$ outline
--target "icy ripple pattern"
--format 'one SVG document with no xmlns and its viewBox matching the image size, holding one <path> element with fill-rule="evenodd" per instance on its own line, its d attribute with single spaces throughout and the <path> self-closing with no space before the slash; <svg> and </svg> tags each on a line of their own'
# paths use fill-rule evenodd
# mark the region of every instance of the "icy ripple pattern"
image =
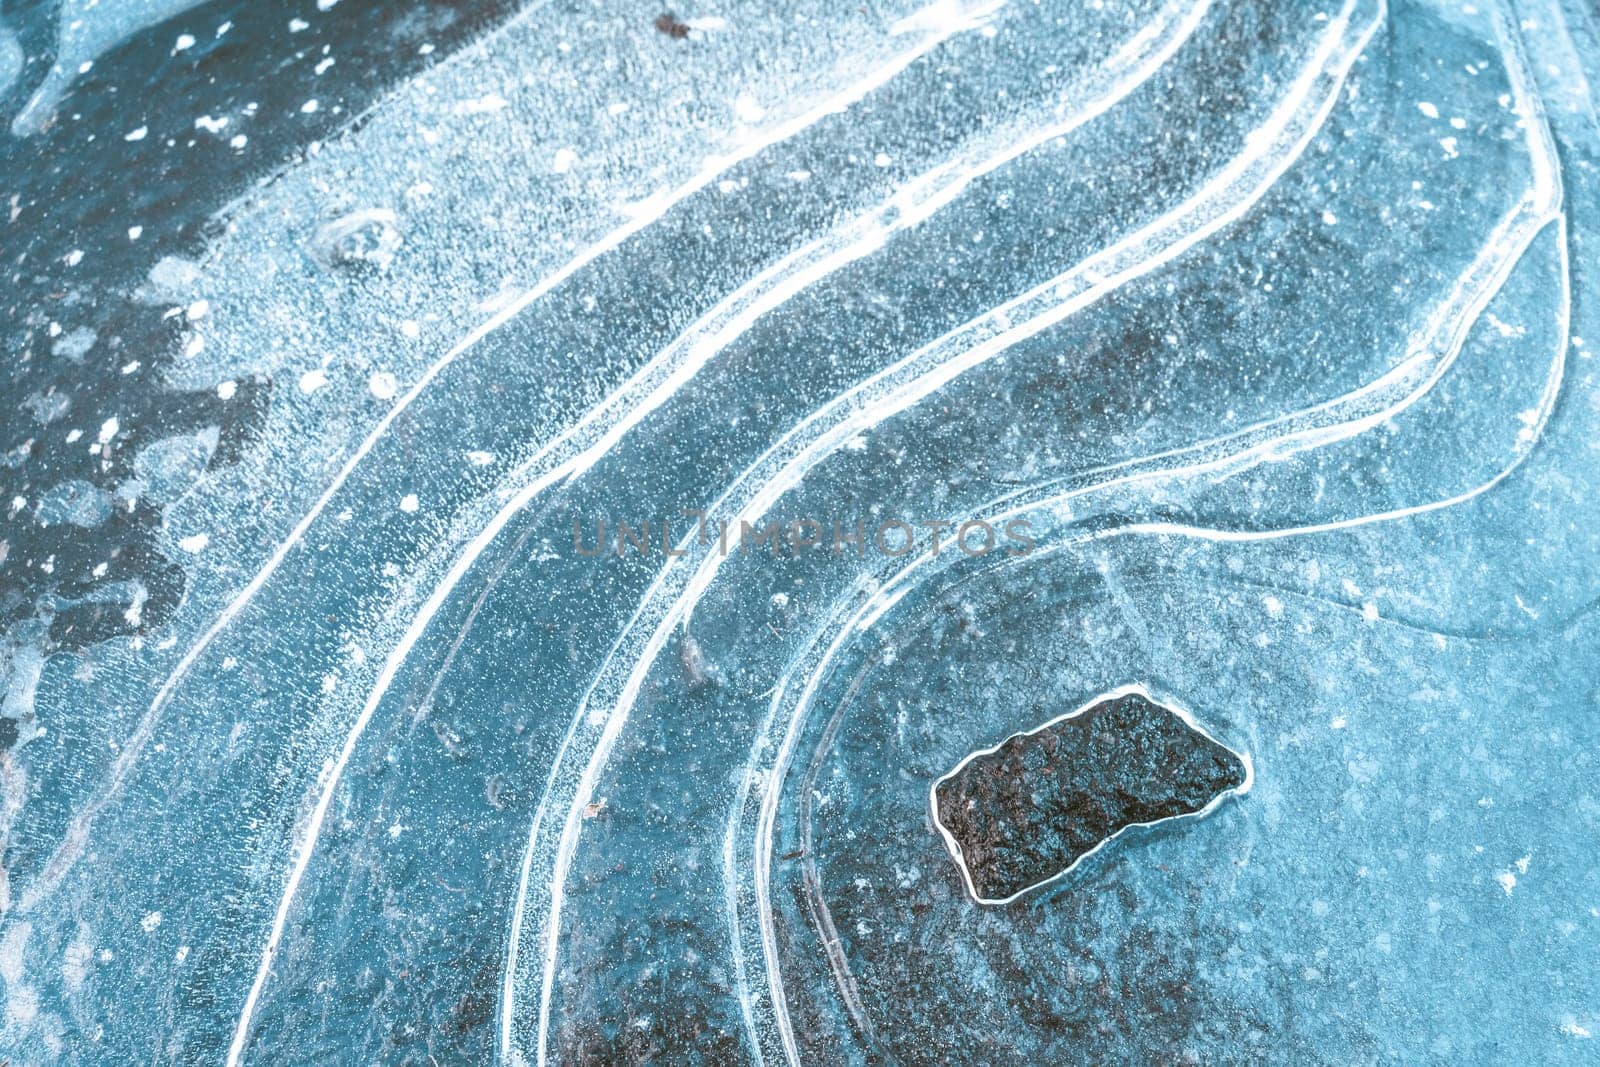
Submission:
<svg viewBox="0 0 1600 1067">
<path fill-rule="evenodd" d="M 15 637 L 6 714 L 39 728 L 3 752 L 0 1057 L 12 1063 L 1273 1063 L 1585 1063 L 1600 1055 L 1600 382 L 1591 353 L 1600 331 L 1600 139 L 1589 81 L 1600 73 L 1593 14 L 1566 0 L 1331 0 L 1324 4 L 1183 0 L 726 3 L 704 19 L 603 3 L 532 3 L 225 208 L 195 260 L 151 275 L 192 309 L 166 384 L 190 392 L 270 381 L 261 430 L 230 466 L 209 468 L 203 427 L 140 456 L 187 585 L 161 628 L 55 654 Z M 1204 738 L 1216 774 L 1158 754 L 1184 807 L 982 893 L 943 833 L 936 783 L 1073 708 L 1136 691 L 1184 713 L 1173 751 Z M 69 39 L 85 57 L 185 4 L 108 3 Z M 64 488 L 51 514 L 88 523 L 111 503 Z M 14 121 L 29 136 L 65 74 Z"/>
</svg>

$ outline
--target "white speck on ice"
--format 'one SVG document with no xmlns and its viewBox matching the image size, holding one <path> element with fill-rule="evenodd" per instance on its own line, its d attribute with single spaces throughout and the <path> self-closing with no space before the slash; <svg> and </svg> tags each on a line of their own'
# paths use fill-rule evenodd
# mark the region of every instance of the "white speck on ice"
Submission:
<svg viewBox="0 0 1600 1067">
<path fill-rule="evenodd" d="M 406 338 L 414 340 L 420 336 L 420 325 L 414 320 L 407 320 L 403 321 L 400 325 L 400 331 Z"/>
<path fill-rule="evenodd" d="M 380 399 L 391 399 L 397 394 L 397 382 L 395 376 L 389 372 L 379 371 L 370 376 L 368 386 L 372 395 Z"/>
<path fill-rule="evenodd" d="M 298 386 L 302 393 L 309 394 L 327 383 L 326 373 L 320 368 L 305 372 L 299 379 Z"/>
<path fill-rule="evenodd" d="M 874 164 L 878 167 L 882 168 L 890 166 L 892 162 L 892 158 L 884 152 L 878 152 L 874 158 Z"/>
<path fill-rule="evenodd" d="M 204 299 L 199 299 L 189 304 L 185 310 L 187 318 L 192 321 L 204 318 L 209 312 L 209 302 Z"/>
<path fill-rule="evenodd" d="M 179 545 L 185 552 L 198 553 L 204 550 L 210 541 L 207 533 L 199 533 L 179 540 Z"/>
<path fill-rule="evenodd" d="M 231 399 L 235 394 L 237 390 L 237 383 L 231 380 L 220 383 L 217 387 L 216 391 L 219 398 L 226 400 Z"/>
<path fill-rule="evenodd" d="M 291 19 L 288 24 L 289 31 L 292 33 L 297 33 L 309 28 L 310 23 L 297 17 Z"/>
<path fill-rule="evenodd" d="M 315 113 L 319 107 L 318 101 L 314 98 L 308 100 L 302 105 L 300 109 L 302 113 L 309 114 Z"/>
<path fill-rule="evenodd" d="M 578 158 L 576 153 L 569 148 L 560 148 L 555 154 L 553 169 L 555 173 L 568 173 Z"/>
<path fill-rule="evenodd" d="M 419 500 L 416 494 L 408 494 L 402 498 L 399 506 L 401 511 L 407 513 L 414 513 L 418 511 L 419 507 Z"/>
<path fill-rule="evenodd" d="M 179 35 L 175 41 L 174 52 L 186 51 L 196 43 L 196 39 L 190 34 L 185 33 Z"/>
<path fill-rule="evenodd" d="M 1517 878 L 1515 874 L 1508 870 L 1496 874 L 1495 878 L 1503 890 L 1506 896 L 1510 897 L 1517 883 Z"/>
<path fill-rule="evenodd" d="M 1425 101 L 1419 101 L 1417 104 L 1418 109 L 1427 117 L 1431 119 L 1436 119 L 1440 116 L 1437 108 L 1433 103 Z"/>
<path fill-rule="evenodd" d="M 472 451 L 467 454 L 468 461 L 474 466 L 486 466 L 493 462 L 495 457 L 492 453 L 485 451 Z"/>
<path fill-rule="evenodd" d="M 473 100 L 461 101 L 455 105 L 454 112 L 459 115 L 472 115 L 498 112 L 509 106 L 508 101 L 498 93 L 491 92 Z"/>
<path fill-rule="evenodd" d="M 119 432 L 120 427 L 118 418 L 112 417 L 104 422 L 99 431 L 98 440 L 102 444 L 110 442 Z"/>
<path fill-rule="evenodd" d="M 148 127 L 141 124 L 141 126 L 129 132 L 124 135 L 124 140 L 128 142 L 135 142 L 144 140 L 148 134 Z"/>
<path fill-rule="evenodd" d="M 1527 328 L 1506 322 L 1492 313 L 1486 313 L 1486 319 L 1496 330 L 1500 336 L 1508 338 L 1525 334 Z"/>
<path fill-rule="evenodd" d="M 144 231 L 142 226 L 136 225 L 128 228 L 127 233 L 129 240 L 138 240 Z"/>
<path fill-rule="evenodd" d="M 1331 210 L 1323 210 L 1321 217 L 1323 223 L 1330 226 L 1337 224 L 1338 220 L 1337 216 Z"/>
<path fill-rule="evenodd" d="M 741 94 L 735 100 L 733 106 L 736 115 L 742 122 L 753 123 L 760 121 L 766 114 L 765 110 L 750 94 Z"/>
<path fill-rule="evenodd" d="M 160 911 L 153 911 L 144 916 L 140 924 L 145 933 L 151 933 L 159 926 L 162 920 L 162 916 Z"/>
<path fill-rule="evenodd" d="M 988 16 L 992 8 L 968 12 L 959 0 L 937 0 L 890 25 L 890 33 L 896 35 L 911 33 L 934 33 L 942 35 L 949 35 L 980 25 Z"/>
</svg>

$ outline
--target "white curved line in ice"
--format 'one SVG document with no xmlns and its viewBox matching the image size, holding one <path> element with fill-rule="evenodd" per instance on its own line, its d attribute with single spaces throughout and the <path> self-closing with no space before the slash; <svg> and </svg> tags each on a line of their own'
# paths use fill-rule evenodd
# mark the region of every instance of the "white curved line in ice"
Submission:
<svg viewBox="0 0 1600 1067">
<path fill-rule="evenodd" d="M 748 861 L 754 883 L 756 915 L 778 1027 L 787 1027 L 780 963 L 770 904 L 772 839 L 779 796 L 807 710 L 838 654 L 851 639 L 867 629 L 910 590 L 944 567 L 945 562 L 925 557 L 905 566 L 882 586 L 899 590 L 886 600 L 880 597 L 842 613 L 836 608 L 830 621 L 797 653 L 775 687 L 761 737 L 769 736 L 773 723 L 783 718 L 787 725 L 769 766 L 760 766 L 753 755 L 745 770 L 746 781 L 759 777 L 766 786 Z M 1570 330 L 1570 288 L 1565 218 L 1557 214 L 1538 227 L 1539 233 L 1552 220 L 1557 228 L 1557 250 L 1562 284 L 1554 355 L 1530 425 L 1518 441 L 1513 459 L 1486 481 L 1455 495 L 1417 505 L 1335 521 L 1262 531 L 1232 532 L 1170 522 L 1135 523 L 1069 538 L 1042 551 L 1051 553 L 1069 545 L 1134 534 L 1172 535 L 1236 542 L 1276 539 L 1349 529 L 1375 522 L 1393 521 L 1460 505 L 1495 488 L 1525 462 L 1544 433 L 1561 390 Z M 1102 483 L 1003 510 L 998 505 L 1007 498 L 985 504 L 972 513 L 993 516 L 997 522 L 1041 508 L 1060 507 L 1074 497 L 1105 487 Z M 1402 413 L 1431 389 L 1431 382 L 1391 410 L 1363 420 L 1342 438 L 1356 435 Z M 804 668 L 805 680 L 786 717 L 780 714 L 796 672 Z M 735 805 L 724 848 L 727 854 L 736 853 L 737 820 L 743 804 Z M 1287 454 L 1269 448 L 1262 453 L 1262 461 Z M 1487 292 L 1473 317 L 1475 321 L 1492 296 Z M 847 593 L 835 604 L 847 604 L 856 598 Z M 1154 475 L 1171 476 L 1190 472 L 1156 471 Z M 819 656 L 816 651 L 831 632 L 832 637 Z M 912 576 L 923 569 L 928 572 L 913 582 Z M 759 739 L 752 752 L 763 748 Z"/>
<path fill-rule="evenodd" d="M 732 511 L 736 520 L 758 515 L 796 482 L 813 460 L 863 428 L 904 409 L 960 373 L 1040 331 L 1178 255 L 1239 218 L 1299 156 L 1331 110 L 1348 69 L 1381 20 L 1382 6 L 1374 4 L 1372 17 L 1353 32 L 1349 22 L 1358 5 L 1350 2 L 1324 33 L 1314 57 L 1263 127 L 1246 139 L 1246 151 L 1176 209 L 1053 280 L 918 351 L 819 409 L 764 454 L 708 512 Z M 566 808 L 562 834 L 550 861 L 549 898 L 539 925 L 543 952 L 537 1056 L 545 1057 L 563 883 L 580 827 L 581 813 L 599 769 L 626 719 L 646 669 L 719 567 L 718 559 L 707 559 L 675 596 L 662 592 L 675 566 L 664 566 L 580 704 L 573 722 L 575 731 L 593 715 L 599 722 L 599 737 L 590 738 L 589 756 L 575 783 L 565 765 L 570 745 L 565 744 L 531 831 L 513 917 L 512 948 L 506 974 L 506 991 L 514 998 L 518 947 L 525 926 L 534 853 L 547 848 L 541 826 L 551 809 Z M 649 638 L 624 658 L 623 650 L 647 613 L 656 617 Z M 595 694 L 614 684 L 619 690 L 598 709 Z M 725 506 L 739 490 L 751 495 L 740 507 Z M 555 802 L 551 795 L 557 789 L 574 794 Z M 1018 313 L 1032 316 L 1020 325 L 1009 325 Z M 762 468 L 782 467 L 768 476 Z M 513 1059 L 522 1051 L 505 1049 Z M 627 670 L 625 680 L 611 677 Z"/>
<path fill-rule="evenodd" d="M 914 45 L 838 92 L 832 93 L 796 117 L 759 131 L 759 135 L 729 154 L 716 157 L 684 184 L 652 198 L 641 210 L 478 325 L 436 360 L 378 421 L 337 472 L 334 478 L 251 578 L 188 649 L 162 683 L 145 714 L 123 744 L 98 794 L 76 815 L 58 847 L 17 903 L 19 912 L 28 912 L 55 889 L 82 851 L 91 822 L 117 792 L 144 749 L 177 688 L 215 639 L 238 617 L 321 515 L 382 437 L 446 368 L 500 327 L 583 268 L 614 249 L 730 169 L 863 98 L 948 37 L 949 33 L 935 33 L 916 41 Z M 978 11 L 979 16 L 1001 6 L 993 2 Z"/>
<path fill-rule="evenodd" d="M 1497 290 L 1534 235 L 1548 222 L 1559 203 L 1558 175 L 1549 167 L 1551 160 L 1546 132 L 1536 120 L 1529 135 L 1533 150 L 1535 173 L 1534 192 L 1507 219 L 1437 315 L 1426 333 L 1430 348 L 1444 351 L 1434 358 L 1434 370 L 1397 402 L 1333 433 L 1326 425 L 1297 432 L 1300 440 L 1291 446 L 1287 439 L 1255 446 L 1252 462 L 1259 462 L 1353 434 L 1393 415 L 1427 392 L 1458 352 L 1466 329 Z M 1390 375 L 1380 384 L 1397 385 L 1412 377 L 1423 357 L 1417 356 L 1403 364 L 1404 372 Z M 1214 461 L 1220 468 L 1230 457 Z M 1358 390 L 1356 396 L 1374 391 Z M 730 842 L 725 841 L 725 856 Z"/>
<path fill-rule="evenodd" d="M 358 739 L 401 664 L 452 589 L 518 510 L 553 483 L 587 468 L 694 373 L 709 358 L 769 309 L 846 263 L 871 251 L 888 231 L 918 223 L 949 202 L 971 181 L 1048 138 L 961 167 L 952 165 L 928 175 L 937 181 L 914 184 L 848 232 L 855 240 L 824 256 L 831 243 L 821 240 L 789 256 L 715 308 L 696 325 L 708 332 L 720 325 L 719 342 L 680 343 L 641 369 L 625 384 L 523 464 L 518 473 L 526 475 L 573 442 L 583 451 L 540 473 L 474 538 L 424 605 L 385 664 L 372 693 L 326 775 L 318 784 L 319 796 L 304 830 L 298 835 L 290 875 L 230 1049 L 228 1064 L 237 1063 L 248 1035 L 249 1022 L 271 968 L 295 893 L 305 872 L 334 791 Z M 382 419 L 266 565 L 183 660 L 156 699 L 163 703 L 207 644 L 237 615 L 324 509 L 371 448 L 408 405 L 460 354 L 586 265 L 661 217 L 666 211 L 734 165 L 859 100 L 953 34 L 976 27 L 1003 3 L 989 2 L 939 24 L 940 31 L 797 118 L 778 125 L 665 196 L 652 200 L 651 206 L 491 317 L 436 362 Z M 1078 117 L 1051 128 L 1056 136 L 1087 118 Z M 649 388 L 648 396 L 631 408 L 622 401 Z M 598 441 L 586 443 L 583 431 L 598 423 Z M 617 420 L 607 426 L 603 417 L 615 411 Z M 798 265 L 813 259 L 799 274 Z"/>
<path fill-rule="evenodd" d="M 905 185 L 886 204 L 827 239 L 816 241 L 789 255 L 729 297 L 600 406 L 625 411 L 621 420 L 605 428 L 603 436 L 561 467 L 560 474 L 577 475 L 608 453 L 617 440 L 670 397 L 712 357 L 745 333 L 755 321 L 833 272 L 879 247 L 892 233 L 916 226 L 953 201 L 972 181 L 1101 115 L 1149 78 L 1192 33 L 1209 7 L 1209 0 L 1164 9 L 1162 17 L 1135 37 L 1148 51 L 1141 52 L 1128 45 L 1119 50 L 1104 68 L 1109 85 L 1075 105 L 1065 117 L 1002 142 L 997 152 L 978 159 L 956 159 Z M 545 478 L 516 492 L 491 526 L 497 531 L 511 513 L 523 507 L 550 482 Z M 555 444 L 583 438 L 581 424 L 564 433 Z M 626 401 L 648 389 L 650 394 L 630 407 Z M 507 975 L 515 973 L 514 954 Z M 522 474 L 542 455 L 519 470 Z M 482 544 L 467 553 L 475 557 Z M 446 580 L 452 586 L 459 574 Z"/>
</svg>

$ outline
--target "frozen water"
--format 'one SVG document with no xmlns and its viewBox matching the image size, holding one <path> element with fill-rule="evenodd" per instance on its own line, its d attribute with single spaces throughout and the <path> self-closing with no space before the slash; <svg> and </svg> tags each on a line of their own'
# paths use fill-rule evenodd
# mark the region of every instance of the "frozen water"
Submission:
<svg viewBox="0 0 1600 1067">
<path fill-rule="evenodd" d="M 200 0 L 62 0 L 55 14 L 57 38 L 47 75 L 12 121 L 13 136 L 25 136 L 39 131 L 54 119 L 57 106 L 74 79 L 87 70 L 99 56 L 133 35 L 197 5 Z M 20 67 L 20 49 L 9 40 L 0 43 L 0 89 L 10 84 L 5 59 L 8 43 L 18 56 L 9 66 Z M 195 38 L 178 36 L 173 45 L 175 51 L 194 46 Z"/>
<path fill-rule="evenodd" d="M 21 72 L 25 57 L 20 44 L 13 33 L 0 24 L 0 93 L 8 90 Z"/>
<path fill-rule="evenodd" d="M 80 27 L 17 14 L 11 137 L 0 160 L 11 372 L 1 471 L 0 1058 L 16 1063 L 489 1063 L 1592 1062 L 1600 1026 L 1600 773 L 1598 281 L 1600 132 L 1589 87 L 1600 59 L 1592 14 L 1563 0 L 1228 2 L 754 4 L 665 12 L 622 3 L 530 3 L 473 19 L 448 4 L 345 1 L 290 11 L 160 5 L 87 4 Z M 1093 736 L 1084 750 L 1112 754 L 1059 797 L 1017 793 L 1007 843 L 1038 860 L 1004 894 L 973 894 L 930 791 L 966 759 L 1130 686 L 1190 715 L 1164 748 Z M 1081 801 L 1110 816 L 1082 841 L 1056 816 Z M 1246 784 L 1179 757 L 1238 753 Z"/>
</svg>

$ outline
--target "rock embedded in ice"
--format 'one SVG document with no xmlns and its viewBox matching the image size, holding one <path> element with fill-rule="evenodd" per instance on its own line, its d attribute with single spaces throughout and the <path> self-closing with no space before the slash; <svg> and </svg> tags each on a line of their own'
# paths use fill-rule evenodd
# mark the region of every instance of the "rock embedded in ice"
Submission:
<svg viewBox="0 0 1600 1067">
<path fill-rule="evenodd" d="M 971 755 L 933 786 L 934 817 L 975 898 L 984 903 L 1002 903 L 1063 875 L 1084 858 L 1127 829 L 1205 812 L 1230 793 L 1247 789 L 1251 771 L 1245 758 L 1210 737 L 1185 714 L 1156 703 L 1137 690 L 1101 698 L 1087 707 Z"/>
</svg>

